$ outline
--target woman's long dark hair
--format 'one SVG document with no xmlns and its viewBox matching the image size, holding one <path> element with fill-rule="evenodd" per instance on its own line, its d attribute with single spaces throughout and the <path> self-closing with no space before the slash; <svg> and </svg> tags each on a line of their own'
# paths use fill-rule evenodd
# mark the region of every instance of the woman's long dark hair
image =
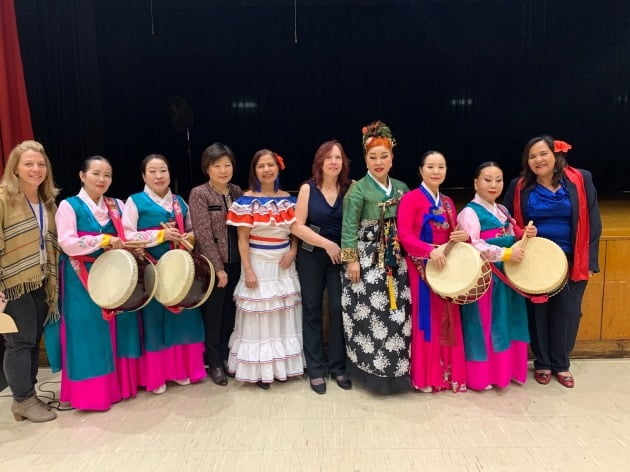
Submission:
<svg viewBox="0 0 630 472">
<path fill-rule="evenodd" d="M 543 140 L 555 158 L 552 180 L 552 184 L 554 187 L 558 186 L 563 175 L 563 169 L 568 165 L 565 157 L 565 153 L 561 152 L 554 152 L 554 138 L 548 135 L 543 135 L 530 139 L 526 144 L 522 156 L 522 167 L 521 176 L 524 180 L 524 187 L 533 187 L 536 183 L 537 176 L 531 170 L 529 166 L 529 153 L 532 146 Z"/>
<path fill-rule="evenodd" d="M 249 185 L 250 189 L 257 192 L 261 192 L 261 184 L 256 174 L 256 168 L 257 164 L 261 157 L 268 155 L 272 156 L 276 162 L 278 166 L 278 173 L 280 172 L 280 168 L 278 164 L 278 159 L 276 153 L 270 150 L 266 149 L 261 149 L 254 154 L 250 163 L 249 176 Z M 274 184 L 274 190 L 278 191 L 280 187 L 279 174 Z"/>
</svg>

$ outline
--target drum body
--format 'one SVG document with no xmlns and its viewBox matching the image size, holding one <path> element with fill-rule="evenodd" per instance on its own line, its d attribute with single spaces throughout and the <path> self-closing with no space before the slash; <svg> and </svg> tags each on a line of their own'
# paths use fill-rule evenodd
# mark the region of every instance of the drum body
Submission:
<svg viewBox="0 0 630 472">
<path fill-rule="evenodd" d="M 155 297 L 159 302 L 168 307 L 187 308 L 196 308 L 205 302 L 214 288 L 215 276 L 214 268 L 206 257 L 180 249 L 173 249 L 162 255 L 156 266 L 158 282 Z"/>
<path fill-rule="evenodd" d="M 150 302 L 155 293 L 157 287 L 156 280 L 156 268 L 151 262 L 146 260 L 138 261 L 129 251 L 121 249 L 113 249 L 105 252 L 95 260 L 91 268 L 88 277 L 88 292 L 93 302 L 102 308 L 112 310 L 116 312 L 133 311 L 140 309 Z"/>
<path fill-rule="evenodd" d="M 505 274 L 512 284 L 522 292 L 533 295 L 553 295 L 562 289 L 566 283 L 568 275 L 568 262 L 564 251 L 555 243 L 548 239 L 540 237 L 533 237 L 527 239 L 525 254 L 523 260 L 519 262 L 505 261 L 504 266 Z M 512 247 L 517 247 L 523 243 L 519 241 Z"/>
<path fill-rule="evenodd" d="M 490 263 L 483 261 L 479 252 L 470 244 L 459 242 L 454 244 L 446 257 L 446 265 L 440 271 L 433 260 L 427 262 L 425 271 L 427 283 L 435 293 L 456 304 L 465 304 L 475 302 L 488 290 L 492 277 L 492 272 Z M 438 250 L 444 251 L 448 243 L 439 247 Z"/>
</svg>

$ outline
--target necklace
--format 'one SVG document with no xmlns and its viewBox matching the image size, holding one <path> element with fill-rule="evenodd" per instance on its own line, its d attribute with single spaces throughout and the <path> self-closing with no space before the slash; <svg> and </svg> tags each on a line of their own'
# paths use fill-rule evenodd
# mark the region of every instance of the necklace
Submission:
<svg viewBox="0 0 630 472">
<path fill-rule="evenodd" d="M 209 183 L 209 184 L 212 189 L 223 197 L 226 208 L 229 208 L 232 204 L 232 199 L 230 191 L 229 185 L 227 186 L 225 191 L 220 190 L 216 187 L 210 182 Z"/>
</svg>

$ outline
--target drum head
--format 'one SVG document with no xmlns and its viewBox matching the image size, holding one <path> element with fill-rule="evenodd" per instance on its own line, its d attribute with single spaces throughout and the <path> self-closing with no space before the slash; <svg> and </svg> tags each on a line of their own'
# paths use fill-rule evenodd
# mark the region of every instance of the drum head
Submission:
<svg viewBox="0 0 630 472">
<path fill-rule="evenodd" d="M 109 250 L 100 255 L 92 265 L 88 277 L 88 292 L 93 302 L 102 308 L 109 309 L 115 309 L 122 305 L 131 295 L 136 286 L 138 278 L 138 269 L 136 261 L 133 255 L 128 251 L 121 249 Z"/>
<path fill-rule="evenodd" d="M 525 250 L 525 256 L 521 262 L 505 261 L 504 266 L 506 275 L 516 288 L 528 294 L 548 294 L 554 292 L 564 284 L 568 271 L 568 262 L 564 251 L 555 243 L 548 239 L 540 237 L 528 238 Z M 514 246 L 520 245 L 522 241 L 518 241 Z"/>
<path fill-rule="evenodd" d="M 466 294 L 469 290 L 475 286 L 480 276 L 482 264 L 482 260 L 478 251 L 471 245 L 463 242 L 459 242 L 454 244 L 446 259 L 447 261 L 445 267 L 441 270 L 437 269 L 436 264 L 430 259 L 426 265 L 426 276 L 427 282 L 435 293 L 444 297 L 456 297 Z M 441 245 L 438 250 L 444 251 L 445 245 Z"/>
<path fill-rule="evenodd" d="M 175 249 L 167 252 L 161 256 L 156 266 L 157 278 L 155 297 L 159 302 L 166 306 L 175 306 L 185 298 L 192 286 L 195 272 L 193 259 L 187 250 Z"/>
</svg>

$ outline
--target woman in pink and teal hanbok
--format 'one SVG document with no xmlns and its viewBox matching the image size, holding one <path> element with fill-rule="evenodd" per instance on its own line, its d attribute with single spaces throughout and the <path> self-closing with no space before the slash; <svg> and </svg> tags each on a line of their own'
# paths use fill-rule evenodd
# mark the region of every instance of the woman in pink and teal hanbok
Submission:
<svg viewBox="0 0 630 472">
<path fill-rule="evenodd" d="M 83 185 L 78 195 L 68 198 L 60 203 L 56 216 L 59 244 L 63 252 L 60 259 L 60 318 L 58 344 L 51 335 L 51 328 L 47 329 L 47 347 L 53 371 L 61 369 L 61 384 L 60 401 L 69 403 L 73 408 L 84 410 L 108 410 L 113 403 L 136 395 L 138 384 L 138 365 L 141 352 L 138 312 L 123 312 L 113 317 L 104 316 L 102 309 L 93 302 L 87 290 L 87 276 L 94 260 L 108 247 L 122 249 L 122 240 L 119 236 L 122 232 L 121 211 L 123 207 L 122 201 L 104 196 L 112 181 L 112 169 L 110 163 L 102 156 L 94 156 L 85 160 L 80 176 Z"/>
<path fill-rule="evenodd" d="M 489 289 L 477 302 L 461 306 L 462 322 L 466 355 L 467 382 L 469 387 L 476 390 L 488 390 L 494 387 L 505 388 L 512 381 L 521 384 L 525 383 L 527 376 L 527 351 L 529 340 L 528 323 L 525 299 L 503 281 L 503 261 L 522 261 L 524 249 L 511 247 L 523 233 L 505 207 L 495 202 L 503 190 L 503 173 L 495 162 L 485 162 L 478 167 L 474 175 L 475 197 L 458 215 L 458 223 L 470 236 L 471 244 L 478 249 L 484 258 L 493 264 L 493 274 Z M 529 237 L 536 236 L 536 228 L 530 225 L 525 231 Z"/>
<path fill-rule="evenodd" d="M 154 299 L 142 309 L 143 355 L 141 361 L 141 384 L 148 390 L 159 395 L 166 391 L 166 381 L 172 381 L 180 385 L 186 385 L 197 382 L 207 376 L 203 359 L 204 347 L 204 326 L 200 308 L 185 309 L 177 313 L 171 311 Z M 183 239 L 193 241 L 190 218 L 188 207 L 182 198 L 171 193 L 169 168 L 165 157 L 158 154 L 150 154 L 140 163 L 145 186 L 143 192 L 132 194 L 126 202 L 123 217 L 126 239 L 146 242 L 148 255 L 156 261 Z"/>
</svg>

